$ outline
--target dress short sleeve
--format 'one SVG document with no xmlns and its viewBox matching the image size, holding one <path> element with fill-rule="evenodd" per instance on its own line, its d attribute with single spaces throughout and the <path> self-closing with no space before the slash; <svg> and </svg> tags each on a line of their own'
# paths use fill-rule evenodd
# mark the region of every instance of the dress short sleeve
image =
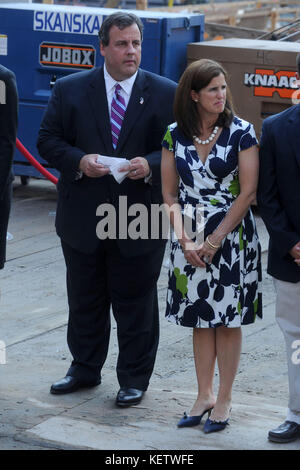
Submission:
<svg viewBox="0 0 300 470">
<path fill-rule="evenodd" d="M 165 134 L 162 141 L 162 146 L 169 150 L 169 151 L 174 152 L 174 124 L 172 124 L 168 126 Z"/>
<path fill-rule="evenodd" d="M 242 151 L 252 147 L 258 144 L 258 140 L 257 140 L 255 131 L 253 125 L 249 122 L 248 125 L 242 134 L 239 143 L 239 151 Z"/>
</svg>

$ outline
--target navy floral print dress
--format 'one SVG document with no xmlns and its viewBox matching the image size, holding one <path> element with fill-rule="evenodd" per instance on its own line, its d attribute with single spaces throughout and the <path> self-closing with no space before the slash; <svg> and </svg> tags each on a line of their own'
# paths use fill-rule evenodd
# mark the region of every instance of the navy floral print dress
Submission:
<svg viewBox="0 0 300 470">
<path fill-rule="evenodd" d="M 261 277 L 261 250 L 253 215 L 250 208 L 241 223 L 223 239 L 221 248 L 217 251 L 211 263 L 204 268 L 194 267 L 187 262 L 176 236 L 172 232 L 166 316 L 169 321 L 183 326 L 197 328 L 214 328 L 219 326 L 236 327 L 254 322 L 257 316 L 262 318 Z M 201 204 L 204 223 L 204 238 L 215 230 L 221 222 L 239 193 L 238 166 L 238 152 L 257 144 L 255 132 L 251 124 L 235 116 L 229 128 L 224 127 L 206 160 L 202 163 L 192 142 L 183 136 L 175 123 L 169 125 L 163 141 L 163 146 L 174 153 L 179 180 L 179 188 L 178 199 L 183 215 L 189 212 L 196 228 L 196 214 Z"/>
</svg>

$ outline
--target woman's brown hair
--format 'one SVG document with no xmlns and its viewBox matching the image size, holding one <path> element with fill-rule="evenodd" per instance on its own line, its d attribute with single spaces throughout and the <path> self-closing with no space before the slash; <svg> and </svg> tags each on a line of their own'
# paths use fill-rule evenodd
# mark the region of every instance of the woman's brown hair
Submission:
<svg viewBox="0 0 300 470">
<path fill-rule="evenodd" d="M 221 65 L 213 60 L 205 59 L 201 59 L 190 64 L 181 77 L 176 91 L 174 105 L 174 117 L 181 132 L 187 137 L 192 139 L 194 135 L 199 135 L 201 130 L 199 127 L 199 115 L 196 103 L 192 100 L 191 91 L 197 92 L 209 85 L 210 81 L 222 73 L 227 80 L 227 74 Z M 219 114 L 217 121 L 212 125 L 217 125 L 220 127 L 229 127 L 233 120 L 234 114 L 232 100 L 230 91 L 227 87 L 226 98 L 226 103 L 223 112 Z"/>
</svg>

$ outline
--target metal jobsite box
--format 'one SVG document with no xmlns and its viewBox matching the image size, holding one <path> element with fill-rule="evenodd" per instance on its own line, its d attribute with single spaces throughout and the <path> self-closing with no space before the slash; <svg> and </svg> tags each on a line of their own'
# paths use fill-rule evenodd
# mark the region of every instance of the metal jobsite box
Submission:
<svg viewBox="0 0 300 470">
<path fill-rule="evenodd" d="M 105 16 L 121 10 L 80 6 L 69 6 L 42 4 L 7 3 L 0 5 L 0 63 L 12 70 L 16 75 L 19 94 L 20 112 L 18 138 L 34 157 L 47 168 L 47 163 L 39 157 L 36 147 L 37 136 L 43 114 L 51 93 L 51 83 L 63 76 L 83 70 L 89 70 L 104 63 L 99 50 L 98 32 Z M 144 25 L 144 36 L 141 67 L 145 69 L 177 81 L 186 67 L 187 43 L 203 41 L 204 30 L 204 15 L 200 14 L 179 15 L 174 13 L 128 10 L 140 17 Z M 16 175 L 41 176 L 17 150 L 14 161 L 14 170 Z"/>
<path fill-rule="evenodd" d="M 297 54 L 300 53 L 300 43 L 252 39 L 240 39 L 233 38 L 216 41 L 209 41 L 202 44 L 188 44 L 188 63 L 203 58 L 207 58 L 215 60 L 221 64 L 228 74 L 228 81 L 232 93 L 235 111 L 241 117 L 253 123 L 258 137 L 261 133 L 262 122 L 265 117 L 282 111 L 293 104 L 293 100 L 299 98 L 297 88 L 295 75 Z"/>
</svg>

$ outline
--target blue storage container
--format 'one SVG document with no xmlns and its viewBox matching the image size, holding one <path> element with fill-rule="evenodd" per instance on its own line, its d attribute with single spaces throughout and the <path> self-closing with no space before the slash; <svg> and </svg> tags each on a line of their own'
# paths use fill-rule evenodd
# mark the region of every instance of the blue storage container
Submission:
<svg viewBox="0 0 300 470">
<path fill-rule="evenodd" d="M 104 63 L 99 50 L 98 32 L 104 18 L 117 10 L 101 8 L 39 4 L 8 4 L 0 4 L 0 63 L 14 71 L 16 75 L 20 102 L 20 116 L 18 138 L 40 163 L 47 167 L 47 163 L 39 157 L 36 147 L 37 136 L 43 113 L 51 93 L 51 84 L 56 79 L 79 70 L 87 70 Z M 200 14 L 195 15 L 191 14 L 183 16 L 175 13 L 155 12 L 136 10 L 130 10 L 140 17 L 144 25 L 144 35 L 141 67 L 148 70 L 177 81 L 186 67 L 187 59 L 187 43 L 203 41 L 204 27 L 204 15 Z M 32 167 L 17 150 L 14 161 L 14 171 L 16 175 L 41 177 L 40 173 Z"/>
</svg>

